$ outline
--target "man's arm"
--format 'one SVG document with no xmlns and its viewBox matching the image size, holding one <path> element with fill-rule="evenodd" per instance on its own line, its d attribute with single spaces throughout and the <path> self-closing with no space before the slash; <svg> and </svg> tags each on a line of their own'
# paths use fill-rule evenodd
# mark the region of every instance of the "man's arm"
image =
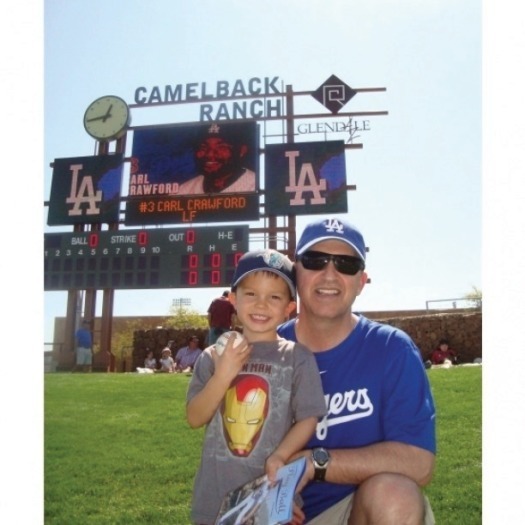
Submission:
<svg viewBox="0 0 525 525">
<path fill-rule="evenodd" d="M 371 476 L 381 473 L 395 473 L 403 475 L 413 480 L 420 486 L 425 486 L 431 481 L 435 462 L 435 455 L 425 449 L 399 442 L 388 441 L 353 449 L 329 449 L 331 458 L 326 473 L 326 481 L 341 484 L 360 484 Z M 309 481 L 314 479 L 314 468 L 311 458 L 311 450 L 304 450 L 294 456 L 306 456 L 308 460 L 306 472 L 301 484 L 301 488 Z"/>
</svg>

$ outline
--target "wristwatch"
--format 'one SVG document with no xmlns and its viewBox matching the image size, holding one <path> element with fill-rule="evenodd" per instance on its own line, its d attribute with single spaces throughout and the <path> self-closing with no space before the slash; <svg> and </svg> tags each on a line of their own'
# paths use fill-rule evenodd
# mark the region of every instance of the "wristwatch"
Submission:
<svg viewBox="0 0 525 525">
<path fill-rule="evenodd" d="M 327 449 L 320 447 L 312 449 L 312 459 L 314 466 L 314 481 L 324 481 L 328 464 L 330 460 L 330 455 Z"/>
</svg>

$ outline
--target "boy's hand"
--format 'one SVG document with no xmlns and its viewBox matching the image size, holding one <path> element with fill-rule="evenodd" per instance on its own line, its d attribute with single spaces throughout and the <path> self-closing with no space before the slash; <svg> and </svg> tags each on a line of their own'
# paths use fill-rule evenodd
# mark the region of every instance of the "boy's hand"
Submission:
<svg viewBox="0 0 525 525">
<path fill-rule="evenodd" d="M 275 481 L 278 469 L 284 466 L 285 462 L 284 458 L 273 452 L 267 459 L 265 463 L 265 473 L 267 474 L 269 481 L 273 484 Z"/>
<path fill-rule="evenodd" d="M 229 338 L 222 354 L 218 355 L 214 347 L 212 351 L 212 356 L 215 366 L 215 374 L 220 375 L 220 377 L 226 378 L 231 381 L 237 376 L 248 359 L 251 353 L 252 347 L 243 336 L 242 340 L 235 347 L 237 335 L 236 333 Z"/>
<path fill-rule="evenodd" d="M 314 468 L 313 463 L 311 457 L 311 450 L 307 449 L 298 452 L 293 455 L 289 460 L 289 463 L 303 456 L 306 458 L 306 466 L 305 471 L 296 488 L 296 493 L 300 493 L 305 486 L 314 478 Z"/>
</svg>

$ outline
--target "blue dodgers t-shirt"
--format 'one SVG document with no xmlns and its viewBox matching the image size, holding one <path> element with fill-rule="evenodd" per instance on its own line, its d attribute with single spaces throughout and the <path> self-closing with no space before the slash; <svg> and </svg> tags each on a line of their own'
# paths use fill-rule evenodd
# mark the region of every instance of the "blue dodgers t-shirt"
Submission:
<svg viewBox="0 0 525 525">
<path fill-rule="evenodd" d="M 321 446 L 328 448 L 355 448 L 385 441 L 397 441 L 420 447 L 435 453 L 436 449 L 435 430 L 435 408 L 430 386 L 419 351 L 409 336 L 399 329 L 359 316 L 359 323 L 343 342 L 331 350 L 314 354 L 319 368 L 328 411 L 326 416 L 318 423 L 315 434 L 305 448 Z M 355 490 L 356 485 L 346 485 L 312 482 L 305 487 L 302 493 L 305 504 L 303 509 L 308 521 L 333 505 Z M 281 337 L 296 341 L 295 320 L 291 320 L 279 327 L 278 332 Z"/>
</svg>

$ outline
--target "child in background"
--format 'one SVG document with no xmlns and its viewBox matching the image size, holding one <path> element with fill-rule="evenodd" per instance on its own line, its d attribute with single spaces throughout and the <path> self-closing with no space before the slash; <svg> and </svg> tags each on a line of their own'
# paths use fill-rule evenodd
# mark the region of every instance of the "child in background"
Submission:
<svg viewBox="0 0 525 525">
<path fill-rule="evenodd" d="M 147 352 L 144 364 L 144 368 L 152 370 L 156 370 L 157 366 L 157 361 L 154 355 L 153 351 L 148 349 Z"/>
<path fill-rule="evenodd" d="M 173 373 L 174 371 L 175 363 L 172 357 L 170 348 L 167 347 L 162 350 L 160 362 L 160 369 L 157 371 L 160 372 Z"/>
<path fill-rule="evenodd" d="M 444 364 L 447 359 L 453 364 L 458 364 L 458 356 L 455 350 L 450 348 L 448 340 L 444 339 L 441 339 L 437 347 L 431 352 L 430 360 L 433 365 L 439 365 Z"/>
<path fill-rule="evenodd" d="M 197 428 L 207 424 L 200 466 L 195 480 L 192 507 L 192 521 L 201 525 L 213 525 L 223 498 L 229 491 L 265 473 L 273 480 L 278 468 L 285 464 L 293 454 L 303 447 L 315 430 L 318 419 L 325 415 L 326 409 L 319 372 L 312 353 L 303 345 L 280 338 L 275 330 L 295 310 L 295 282 L 293 264 L 286 256 L 274 250 L 261 250 L 246 253 L 239 261 L 233 278 L 231 299 L 243 328 L 243 341 L 237 346 L 236 337 L 230 337 L 223 353 L 218 356 L 213 345 L 206 348 L 197 361 L 187 394 L 187 418 L 191 427 Z"/>
</svg>

